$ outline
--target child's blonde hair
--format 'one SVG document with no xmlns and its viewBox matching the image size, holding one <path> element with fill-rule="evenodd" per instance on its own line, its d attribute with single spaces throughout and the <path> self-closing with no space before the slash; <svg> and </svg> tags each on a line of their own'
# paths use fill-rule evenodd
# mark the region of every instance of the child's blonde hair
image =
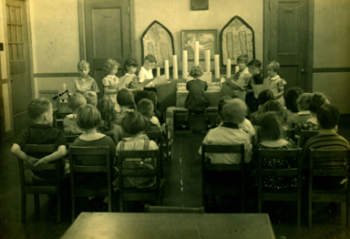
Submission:
<svg viewBox="0 0 350 239">
<path fill-rule="evenodd" d="M 248 56 L 246 55 L 240 55 L 239 57 L 238 55 L 236 62 L 237 60 L 237 65 L 238 63 L 238 62 L 243 61 L 247 66 L 248 62 Z"/>
<path fill-rule="evenodd" d="M 83 95 L 82 95 L 79 93 L 75 93 L 69 97 L 68 100 L 68 107 L 73 111 L 77 110 L 79 108 L 84 105 L 86 105 L 86 100 Z"/>
<path fill-rule="evenodd" d="M 151 119 L 153 116 L 154 106 L 151 100 L 147 99 L 144 98 L 139 101 L 137 105 L 137 111 L 139 112 L 148 119 Z"/>
<path fill-rule="evenodd" d="M 87 61 L 83 60 L 82 59 L 79 63 L 78 61 L 77 67 L 79 71 L 85 68 L 86 67 L 90 67 L 90 65 Z"/>
<path fill-rule="evenodd" d="M 301 110 L 306 111 L 304 110 L 309 110 L 311 101 L 312 93 L 304 93 L 302 94 L 301 94 L 297 100 L 297 105 L 299 105 Z"/>
<path fill-rule="evenodd" d="M 200 66 L 193 66 L 190 71 L 189 75 L 194 78 L 196 78 L 202 76 L 204 72 L 202 67 Z"/>
<path fill-rule="evenodd" d="M 76 121 L 77 125 L 79 128 L 84 130 L 96 128 L 101 124 L 101 117 L 100 113 L 95 106 L 91 105 L 87 105 L 80 107 L 77 112 L 77 116 Z"/>
<path fill-rule="evenodd" d="M 269 67 L 275 72 L 279 72 L 278 71 L 280 67 L 280 64 L 276 61 L 272 61 L 268 66 Z"/>
<path fill-rule="evenodd" d="M 28 108 L 28 112 L 29 116 L 32 120 L 36 120 L 37 119 L 41 116 L 49 111 L 52 106 L 51 102 L 45 98 L 36 98 L 38 99 L 34 99 L 29 103 Z"/>
<path fill-rule="evenodd" d="M 87 105 L 88 104 L 90 104 L 96 106 L 97 104 L 97 96 L 96 92 L 92 91 L 88 91 L 84 92 L 83 96 L 85 97 Z"/>
<path fill-rule="evenodd" d="M 106 75 L 110 74 L 111 70 L 112 70 L 116 67 L 118 67 L 121 65 L 113 59 L 108 59 L 104 64 L 103 70 L 105 74 Z"/>
<path fill-rule="evenodd" d="M 135 135 L 141 132 L 146 130 L 148 128 L 149 124 L 147 120 L 145 118 L 141 113 L 136 111 L 131 111 L 133 112 L 127 112 L 125 116 L 122 120 L 121 125 L 125 133 L 129 135 Z"/>
</svg>

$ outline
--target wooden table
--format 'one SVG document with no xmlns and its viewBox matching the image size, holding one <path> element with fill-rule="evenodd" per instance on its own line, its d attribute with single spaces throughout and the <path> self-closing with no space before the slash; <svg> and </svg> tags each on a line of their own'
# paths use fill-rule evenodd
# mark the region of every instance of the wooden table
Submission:
<svg viewBox="0 0 350 239">
<path fill-rule="evenodd" d="M 126 238 L 130 239 L 137 238 L 224 238 L 247 239 L 256 238 L 266 239 L 275 238 L 268 214 L 189 214 L 175 213 L 171 214 L 167 213 L 81 213 L 72 225 L 62 237 L 64 239 L 96 238 L 101 239 L 114 238 Z"/>
</svg>

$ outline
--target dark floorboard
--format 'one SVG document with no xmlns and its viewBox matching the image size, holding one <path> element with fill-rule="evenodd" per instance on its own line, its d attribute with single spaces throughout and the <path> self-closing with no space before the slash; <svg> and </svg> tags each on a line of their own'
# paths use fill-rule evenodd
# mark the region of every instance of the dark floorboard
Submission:
<svg viewBox="0 0 350 239">
<path fill-rule="evenodd" d="M 63 218 L 62 223 L 57 224 L 55 207 L 49 205 L 47 196 L 42 194 L 40 198 L 41 202 L 40 212 L 37 216 L 34 212 L 34 201 L 32 196 L 27 196 L 27 222 L 23 225 L 20 220 L 20 203 L 19 172 L 17 159 L 11 155 L 10 148 L 12 141 L 10 140 L 0 145 L 0 238 L 10 239 L 11 238 L 50 238 L 55 239 L 61 237 L 71 224 L 70 221 L 70 211 L 69 206 L 65 206 L 63 210 Z M 163 204 L 169 206 L 197 207 L 201 206 L 201 181 L 200 156 L 198 152 L 199 147 L 205 135 L 195 131 L 189 134 L 176 134 L 172 150 L 172 162 L 164 165 L 166 178 L 165 185 L 165 192 Z M 269 212 L 276 238 L 300 239 L 350 238 L 350 229 L 340 224 L 340 212 L 329 212 L 329 204 L 318 203 L 314 207 L 314 224 L 312 228 L 306 227 L 307 215 L 303 213 L 303 226 L 296 226 L 296 217 L 292 210 L 293 205 L 285 205 L 286 210 L 282 211 L 282 214 L 277 215 L 270 210 Z M 222 200 L 218 202 L 217 212 L 235 212 L 234 202 L 229 200 Z M 346 118 L 341 120 L 339 127 L 340 134 L 350 140 L 350 132 L 349 119 Z M 195 130 L 204 130 L 204 120 L 201 115 L 193 117 L 190 121 L 192 126 L 195 121 L 196 123 L 191 128 Z"/>
</svg>

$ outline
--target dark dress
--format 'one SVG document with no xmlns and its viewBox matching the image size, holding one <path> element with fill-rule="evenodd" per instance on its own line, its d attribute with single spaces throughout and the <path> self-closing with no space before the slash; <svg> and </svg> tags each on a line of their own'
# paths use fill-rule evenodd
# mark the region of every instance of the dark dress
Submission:
<svg viewBox="0 0 350 239">
<path fill-rule="evenodd" d="M 189 92 L 185 102 L 185 107 L 191 111 L 192 112 L 202 112 L 209 106 L 209 102 L 205 93 L 206 89 L 207 90 L 208 86 L 207 82 L 203 81 L 199 79 L 198 79 L 187 82 L 186 88 Z"/>
</svg>

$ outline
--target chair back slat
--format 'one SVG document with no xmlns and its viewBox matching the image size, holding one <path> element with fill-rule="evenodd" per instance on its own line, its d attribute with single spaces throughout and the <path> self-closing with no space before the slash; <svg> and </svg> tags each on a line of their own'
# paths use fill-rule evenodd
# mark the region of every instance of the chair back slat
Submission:
<svg viewBox="0 0 350 239">
<path fill-rule="evenodd" d="M 53 144 L 26 144 L 23 150 L 24 152 L 29 153 L 51 153 L 57 150 L 57 146 Z"/>
<path fill-rule="evenodd" d="M 144 205 L 145 212 L 154 213 L 204 213 L 204 208 L 202 207 L 197 208 L 183 207 L 176 207 L 158 206 L 151 206 L 147 204 Z"/>
<path fill-rule="evenodd" d="M 308 140 L 309 139 L 319 134 L 319 131 L 314 131 L 302 130 L 300 136 L 300 138 L 298 144 L 299 147 L 303 147 L 306 143 Z"/>
<path fill-rule="evenodd" d="M 158 150 L 141 150 L 129 151 L 125 150 L 123 151 L 119 151 L 118 154 L 119 158 L 155 158 L 159 156 L 159 154 Z"/>
<path fill-rule="evenodd" d="M 100 146 L 96 147 L 84 146 L 73 146 L 71 147 L 70 148 L 70 153 L 73 155 L 105 155 L 106 151 L 106 150 L 108 146 Z"/>
<path fill-rule="evenodd" d="M 314 168 L 313 172 L 313 176 L 320 176 L 335 177 L 344 176 L 344 177 L 348 175 L 348 171 L 347 169 L 337 170 L 336 169 L 332 170 L 315 170 Z"/>
<path fill-rule="evenodd" d="M 298 169 L 296 168 L 292 169 L 262 169 L 261 171 L 262 175 L 277 176 L 297 176 L 298 174 Z"/>
<path fill-rule="evenodd" d="M 202 150 L 203 150 L 207 153 L 242 153 L 242 147 L 244 152 L 244 144 L 236 145 L 207 145 L 203 144 L 202 146 Z"/>
<path fill-rule="evenodd" d="M 205 167 L 206 171 L 240 171 L 241 169 L 241 165 L 239 164 L 215 164 L 205 163 Z"/>
<path fill-rule="evenodd" d="M 349 166 L 349 160 L 350 156 L 349 154 L 350 150 L 337 150 L 317 149 L 310 149 L 310 157 L 309 161 L 310 169 L 310 173 L 315 176 L 329 176 L 345 176 L 348 175 L 343 173 L 348 170 Z M 336 174 L 339 173 L 339 175 Z"/>
<path fill-rule="evenodd" d="M 157 171 L 155 169 L 139 170 L 135 169 L 131 170 L 125 169 L 122 171 L 122 175 L 124 176 L 139 177 L 148 177 L 157 176 Z"/>
<path fill-rule="evenodd" d="M 46 164 L 41 164 L 36 166 L 32 165 L 31 164 L 27 162 L 23 162 L 23 166 L 25 170 L 35 170 L 39 171 L 44 170 L 55 170 L 55 169 L 57 166 L 57 161 L 54 161 L 54 162 Z"/>
<path fill-rule="evenodd" d="M 269 149 L 259 149 L 259 157 L 264 158 L 271 158 L 275 157 L 282 158 L 297 158 L 300 154 L 300 150 L 298 149 L 286 149 L 282 150 L 278 149 L 279 150 Z"/>
<path fill-rule="evenodd" d="M 349 157 L 348 150 L 333 150 L 315 149 L 317 150 L 313 149 L 312 148 L 311 153 L 314 159 L 315 158 L 347 158 Z"/>
<path fill-rule="evenodd" d="M 87 166 L 73 165 L 72 168 L 74 172 L 79 173 L 100 173 L 107 172 L 107 167 L 105 166 Z"/>
</svg>

